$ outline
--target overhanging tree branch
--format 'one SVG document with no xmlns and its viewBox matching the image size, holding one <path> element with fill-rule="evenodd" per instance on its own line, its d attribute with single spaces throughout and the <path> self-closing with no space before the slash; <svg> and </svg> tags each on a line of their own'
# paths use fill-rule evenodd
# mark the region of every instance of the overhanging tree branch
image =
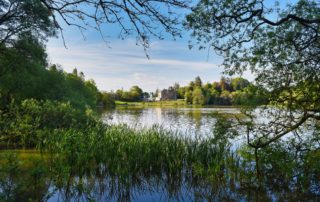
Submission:
<svg viewBox="0 0 320 202">
<path fill-rule="evenodd" d="M 20 22 L 25 22 L 24 29 L 36 32 L 43 32 L 48 34 L 47 30 L 41 29 L 33 30 L 36 26 L 44 21 L 48 24 L 52 24 L 51 28 L 62 31 L 63 23 L 69 26 L 74 26 L 82 30 L 88 29 L 92 24 L 95 29 L 102 31 L 101 24 L 118 24 L 120 27 L 120 35 L 124 29 L 125 36 L 132 34 L 135 35 L 138 41 L 144 48 L 148 48 L 148 38 L 152 36 L 162 39 L 163 30 L 173 37 L 180 37 L 180 31 L 179 27 L 182 20 L 178 13 L 172 12 L 175 9 L 184 9 L 189 8 L 189 0 L 147 0 L 143 1 L 139 0 L 27 0 L 17 1 L 5 0 L 0 9 L 0 24 L 2 28 L 10 27 L 14 29 Z M 3 37 L 6 29 L 0 29 L 0 41 L 9 42 L 9 39 Z"/>
</svg>

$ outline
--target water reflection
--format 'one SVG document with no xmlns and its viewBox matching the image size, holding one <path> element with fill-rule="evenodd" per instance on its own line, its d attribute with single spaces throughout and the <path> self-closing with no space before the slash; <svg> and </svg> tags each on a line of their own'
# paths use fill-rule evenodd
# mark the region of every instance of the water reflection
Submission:
<svg viewBox="0 0 320 202">
<path fill-rule="evenodd" d="M 319 145 L 312 139 L 308 142 L 307 149 L 292 147 L 294 141 L 280 142 L 260 151 L 261 171 L 263 178 L 256 179 L 255 164 L 253 150 L 244 146 L 233 150 L 227 134 L 212 136 L 211 128 L 217 120 L 214 115 L 214 111 L 237 112 L 237 109 L 220 109 L 204 108 L 200 109 L 184 108 L 177 109 L 170 108 L 130 109 L 126 108 L 109 111 L 104 114 L 105 121 L 109 123 L 126 123 L 133 126 L 143 126 L 147 127 L 157 124 L 169 129 L 174 129 L 184 132 L 188 131 L 188 136 L 193 137 L 211 134 L 211 136 L 200 141 L 196 138 L 186 138 L 172 137 L 165 132 L 157 129 L 136 132 L 121 126 L 110 127 L 100 135 L 94 128 L 86 133 L 66 133 L 61 135 L 63 140 L 59 139 L 59 133 L 52 135 L 52 139 L 47 139 L 47 143 L 51 148 L 42 153 L 35 151 L 0 151 L 0 201 L 130 201 L 320 201 L 320 154 Z"/>
<path fill-rule="evenodd" d="M 235 108 L 159 108 L 139 108 L 121 107 L 116 109 L 105 111 L 103 115 L 103 118 L 107 123 L 114 124 L 124 123 L 134 127 L 146 127 L 148 128 L 154 125 L 159 125 L 167 129 L 173 130 L 192 137 L 196 137 L 200 138 L 205 137 L 212 134 L 212 128 L 214 125 L 216 119 L 214 114 L 218 112 L 219 113 L 225 113 L 232 114 L 239 113 L 239 109 Z"/>
<path fill-rule="evenodd" d="M 14 152 L 1 152 L 0 155 L 2 163 L 0 167 L 0 201 L 47 201 L 51 202 L 58 201 L 258 201 L 319 201 L 319 196 L 316 191 L 311 192 L 304 190 L 297 191 L 296 187 L 292 186 L 292 189 L 284 188 L 279 184 L 272 182 L 264 187 L 258 188 L 253 186 L 254 182 L 250 174 L 246 169 L 234 168 L 223 169 L 220 176 L 213 177 L 209 175 L 198 175 L 196 168 L 190 168 L 167 170 L 156 168 L 147 167 L 140 171 L 121 169 L 115 172 L 112 167 L 120 165 L 97 164 L 91 163 L 91 166 L 84 171 L 61 160 L 37 153 L 22 151 L 16 151 Z M 233 169 L 237 169 L 237 172 L 229 172 Z M 293 179 L 287 183 L 295 183 Z M 241 176 L 245 171 L 246 176 Z"/>
</svg>

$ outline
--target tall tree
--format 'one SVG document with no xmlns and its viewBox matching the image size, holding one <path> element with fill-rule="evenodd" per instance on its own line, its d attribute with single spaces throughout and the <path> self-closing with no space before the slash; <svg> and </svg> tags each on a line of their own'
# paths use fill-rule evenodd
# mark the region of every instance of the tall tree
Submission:
<svg viewBox="0 0 320 202">
<path fill-rule="evenodd" d="M 197 105 L 204 105 L 205 103 L 205 96 L 204 96 L 202 91 L 200 87 L 198 87 L 193 91 L 192 96 L 192 104 Z"/>
<path fill-rule="evenodd" d="M 272 92 L 268 104 L 276 106 L 279 110 L 268 108 L 260 109 L 260 118 L 266 116 L 268 121 L 259 121 L 252 112 L 247 111 L 249 122 L 242 122 L 247 128 L 248 144 L 257 149 L 265 147 L 291 132 L 295 135 L 299 134 L 299 128 L 308 121 L 320 121 L 320 5 L 318 0 L 299 0 L 292 4 L 284 6 L 277 1 L 272 7 L 266 5 L 266 0 L 202 0 L 193 8 L 193 12 L 187 16 L 186 27 L 191 30 L 200 48 L 211 47 L 224 56 L 224 62 L 225 72 L 231 75 L 249 70 L 256 75 L 256 83 Z M 315 122 L 314 132 L 318 134 Z"/>
<path fill-rule="evenodd" d="M 198 75 L 195 79 L 194 84 L 196 87 L 202 87 L 202 81 L 200 77 Z"/>
<path fill-rule="evenodd" d="M 234 91 L 239 90 L 241 90 L 248 86 L 251 83 L 248 80 L 240 77 L 235 78 L 231 79 L 231 86 Z"/>
<path fill-rule="evenodd" d="M 143 91 L 140 87 L 135 85 L 136 86 L 133 86 L 130 88 L 130 92 L 129 92 L 131 96 L 132 101 L 141 101 L 141 100 L 143 97 Z"/>
</svg>

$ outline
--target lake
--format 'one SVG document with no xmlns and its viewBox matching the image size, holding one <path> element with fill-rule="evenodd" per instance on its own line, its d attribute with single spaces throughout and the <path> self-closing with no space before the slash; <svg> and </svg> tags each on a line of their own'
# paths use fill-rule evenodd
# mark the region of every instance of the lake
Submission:
<svg viewBox="0 0 320 202">
<path fill-rule="evenodd" d="M 261 159 L 264 163 L 265 174 L 263 179 L 263 186 L 258 186 L 255 173 L 255 166 L 251 150 L 245 147 L 238 151 L 223 146 L 228 142 L 214 142 L 212 129 L 216 121 L 216 113 L 231 114 L 236 114 L 241 111 L 237 108 L 230 108 L 226 107 L 216 108 L 211 107 L 197 108 L 186 107 L 178 108 L 135 108 L 119 107 L 102 113 L 101 117 L 104 122 L 111 125 L 124 124 L 137 129 L 154 127 L 177 132 L 173 134 L 184 136 L 187 140 L 175 139 L 171 137 L 164 138 L 147 130 L 141 139 L 137 135 L 127 138 L 121 138 L 121 134 L 129 131 L 125 128 L 120 128 L 115 136 L 111 133 L 108 140 L 112 142 L 104 145 L 101 149 L 96 141 L 98 150 L 77 145 L 79 139 L 71 139 L 59 155 L 43 153 L 33 150 L 13 150 L 0 152 L 0 200 L 11 201 L 23 201 L 30 199 L 37 201 L 171 201 L 320 201 L 320 192 L 319 173 L 318 168 L 319 162 L 315 159 L 320 153 L 313 153 L 315 161 L 308 159 L 307 166 L 302 166 L 288 147 L 279 145 L 271 151 L 261 152 Z"/>
<path fill-rule="evenodd" d="M 212 136 L 212 129 L 215 123 L 216 119 L 215 113 L 231 114 L 235 114 L 240 112 L 239 108 L 229 107 L 205 107 L 201 108 L 183 107 L 175 108 L 173 107 L 169 108 L 163 107 L 145 108 L 123 107 L 119 107 L 112 110 L 105 111 L 102 118 L 105 122 L 109 124 L 126 124 L 132 127 L 151 127 L 155 125 L 160 126 L 166 129 L 171 130 L 190 137 L 197 138 L 201 138 L 209 136 Z"/>
</svg>

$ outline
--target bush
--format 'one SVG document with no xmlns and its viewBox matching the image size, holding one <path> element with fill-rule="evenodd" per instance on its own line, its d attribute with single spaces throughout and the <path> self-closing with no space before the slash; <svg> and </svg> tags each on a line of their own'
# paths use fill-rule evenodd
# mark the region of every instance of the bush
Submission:
<svg viewBox="0 0 320 202">
<path fill-rule="evenodd" d="M 34 146 L 41 136 L 48 133 L 53 130 L 58 129 L 67 129 L 72 128 L 79 129 L 83 129 L 90 125 L 95 125 L 96 121 L 94 116 L 92 110 L 88 109 L 84 110 L 75 109 L 69 102 L 45 101 L 38 101 L 34 99 L 28 99 L 17 104 L 12 102 L 8 109 L 0 111 L 0 142 L 11 143 L 30 147 Z"/>
</svg>

